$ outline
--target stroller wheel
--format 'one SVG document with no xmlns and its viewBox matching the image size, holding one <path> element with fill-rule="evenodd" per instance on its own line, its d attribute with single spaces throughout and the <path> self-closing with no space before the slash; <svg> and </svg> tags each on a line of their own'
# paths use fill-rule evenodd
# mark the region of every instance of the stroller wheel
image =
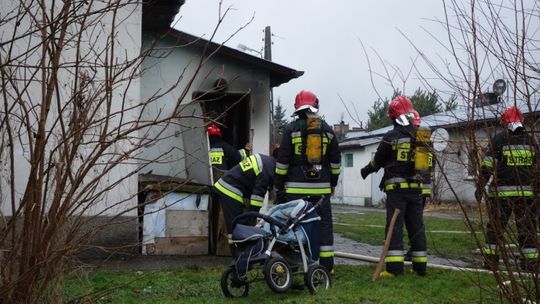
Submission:
<svg viewBox="0 0 540 304">
<path fill-rule="evenodd" d="M 270 259 L 265 263 L 264 268 L 264 276 L 268 286 L 272 290 L 277 293 L 284 293 L 291 287 L 292 283 L 292 272 L 290 267 L 288 263 L 282 258 L 275 257 Z"/>
<path fill-rule="evenodd" d="M 314 294 L 321 290 L 329 289 L 331 285 L 331 281 L 330 277 L 326 268 L 318 264 L 314 264 L 309 267 L 307 272 L 304 277 L 304 281 L 310 292 L 310 293 Z"/>
<path fill-rule="evenodd" d="M 229 268 L 222 274 L 221 281 L 221 287 L 223 292 L 226 297 L 230 298 L 247 297 L 249 290 L 249 283 L 247 282 L 240 281 L 236 274 L 235 270 L 233 268 Z"/>
</svg>

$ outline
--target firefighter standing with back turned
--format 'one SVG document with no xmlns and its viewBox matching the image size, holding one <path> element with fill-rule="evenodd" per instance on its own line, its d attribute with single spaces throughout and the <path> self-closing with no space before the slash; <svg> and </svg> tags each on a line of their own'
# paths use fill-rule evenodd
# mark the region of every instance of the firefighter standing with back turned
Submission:
<svg viewBox="0 0 540 304">
<path fill-rule="evenodd" d="M 487 226 L 486 244 L 483 249 L 484 265 L 488 270 L 498 270 L 499 252 L 496 247 L 503 246 L 502 238 L 510 216 L 514 213 L 521 256 L 520 266 L 523 270 L 534 272 L 538 271 L 537 227 L 535 190 L 533 187 L 535 160 L 536 155 L 532 136 L 528 135 L 523 126 L 523 115 L 519 109 L 514 106 L 506 109 L 502 114 L 502 123 L 506 130 L 496 135 L 492 143 L 488 146 L 483 159 L 481 187 L 477 192 L 477 198 L 481 194 L 484 184 L 492 177 L 488 192 L 488 208 L 489 220 Z"/>
<path fill-rule="evenodd" d="M 280 195 L 276 198 L 277 204 L 311 195 L 327 195 L 318 211 L 321 218 L 321 234 L 320 263 L 332 274 L 334 263 L 332 213 L 331 208 L 330 197 L 337 183 L 340 172 L 340 163 L 341 157 L 336 136 L 333 131 L 321 117 L 316 114 L 319 108 L 319 101 L 315 94 L 303 89 L 295 98 L 295 114 L 298 118 L 289 124 L 284 132 L 277 159 L 275 174 L 275 185 L 277 193 L 283 193 L 284 197 Z"/>
<path fill-rule="evenodd" d="M 426 274 L 427 259 L 425 231 L 423 220 L 423 200 L 421 194 L 421 183 L 417 175 L 413 153 L 416 134 L 416 130 L 412 123 L 412 114 L 413 108 L 412 103 L 406 96 L 398 96 L 388 104 L 387 116 L 393 121 L 394 128 L 386 133 L 381 141 L 371 162 L 361 169 L 361 173 L 363 180 L 370 174 L 384 167 L 384 174 L 380 187 L 387 193 L 386 204 L 386 224 L 387 230 L 395 209 L 401 210 L 394 227 L 388 253 L 385 259 L 387 270 L 381 273 L 381 277 L 399 275 L 404 272 L 403 224 L 405 224 L 411 245 L 413 267 L 413 271 L 422 276 Z M 425 159 L 427 167 L 427 156 Z"/>
</svg>

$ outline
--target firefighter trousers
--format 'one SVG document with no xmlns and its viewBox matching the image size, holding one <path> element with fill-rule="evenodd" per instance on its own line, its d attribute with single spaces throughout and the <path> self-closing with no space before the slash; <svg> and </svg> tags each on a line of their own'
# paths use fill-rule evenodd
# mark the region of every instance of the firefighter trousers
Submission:
<svg viewBox="0 0 540 304">
<path fill-rule="evenodd" d="M 320 252 L 319 263 L 323 266 L 330 272 L 333 270 L 334 264 L 334 255 L 333 242 L 334 244 L 333 231 L 332 212 L 331 208 L 330 195 L 326 195 L 322 203 L 317 210 L 317 212 L 321 218 L 320 225 L 320 233 L 321 237 L 320 242 Z M 304 198 L 310 194 L 303 195 L 290 194 L 286 194 L 287 201 Z M 312 202 L 314 203 L 319 199 L 316 195 Z"/>
<path fill-rule="evenodd" d="M 497 253 L 497 245 L 502 245 L 502 238 L 504 233 L 507 232 L 507 225 L 512 213 L 514 214 L 519 246 L 522 253 L 523 260 L 538 260 L 537 237 L 536 239 L 537 227 L 537 214 L 536 201 L 531 197 L 516 197 L 514 198 L 490 198 L 488 202 L 488 212 L 489 218 L 487 228 L 486 242 L 493 250 L 488 252 L 495 256 L 498 262 L 499 251 Z"/>
<path fill-rule="evenodd" d="M 411 246 L 411 251 L 413 266 L 413 270 L 418 274 L 425 275 L 427 262 L 427 248 L 423 218 L 423 200 L 419 190 L 392 190 L 387 192 L 386 205 L 386 229 L 387 231 L 395 210 L 399 209 L 400 213 L 397 219 L 393 230 L 388 253 L 385 259 L 387 271 L 396 275 L 403 273 L 404 267 L 404 256 L 403 225 L 406 228 Z"/>
<path fill-rule="evenodd" d="M 236 256 L 236 252 L 235 248 L 232 243 L 231 236 L 233 228 L 232 225 L 234 218 L 246 211 L 246 209 L 244 205 L 236 200 L 222 193 L 218 192 L 218 200 L 223 212 L 226 228 L 228 235 L 229 246 L 233 257 Z M 251 218 L 246 218 L 237 223 L 254 226 L 256 223 L 256 218 L 255 217 Z"/>
</svg>

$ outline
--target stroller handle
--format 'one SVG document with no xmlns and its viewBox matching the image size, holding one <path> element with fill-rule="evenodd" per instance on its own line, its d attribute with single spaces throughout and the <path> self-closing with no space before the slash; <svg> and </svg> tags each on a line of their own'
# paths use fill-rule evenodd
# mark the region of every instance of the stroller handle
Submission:
<svg viewBox="0 0 540 304">
<path fill-rule="evenodd" d="M 285 228 L 286 226 L 273 218 L 267 215 L 254 211 L 249 211 L 241 214 L 235 217 L 232 223 L 232 227 L 235 227 L 237 223 L 241 220 L 246 218 L 255 217 L 260 218 L 269 223 L 272 231 L 274 231 L 274 226 L 276 226 L 281 229 Z"/>
<path fill-rule="evenodd" d="M 317 202 L 314 205 L 314 207 L 318 207 L 322 204 L 324 200 L 327 196 L 328 195 L 309 195 L 311 196 L 307 196 L 304 198 L 303 199 L 308 201 L 312 201 L 312 199 L 318 198 Z"/>
<path fill-rule="evenodd" d="M 287 226 L 289 229 L 296 225 L 297 224 L 308 214 L 318 209 L 324 201 L 324 199 L 328 196 L 326 195 L 309 195 L 311 196 L 306 196 L 302 198 L 303 200 L 311 202 L 315 199 L 318 198 L 318 200 L 314 203 L 313 204 L 309 210 L 300 216 L 290 220 L 287 222 Z"/>
</svg>

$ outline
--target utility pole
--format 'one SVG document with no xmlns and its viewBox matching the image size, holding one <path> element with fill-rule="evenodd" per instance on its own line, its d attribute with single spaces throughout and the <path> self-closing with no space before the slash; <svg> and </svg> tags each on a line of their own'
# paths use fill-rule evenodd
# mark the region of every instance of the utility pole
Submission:
<svg viewBox="0 0 540 304">
<path fill-rule="evenodd" d="M 271 50 L 271 46 L 272 44 L 271 39 L 272 33 L 271 35 L 271 30 L 270 26 L 266 26 L 265 29 L 265 34 L 264 43 L 265 41 L 264 50 L 264 59 L 269 60 L 267 61 L 272 61 Z"/>
<path fill-rule="evenodd" d="M 270 129 L 269 127 L 270 134 L 269 153 L 272 154 L 272 145 L 270 144 L 275 144 L 273 134 L 274 136 L 274 114 L 273 95 L 273 91 L 271 87 L 270 88 L 269 104 L 270 108 Z M 272 46 L 271 37 L 272 35 L 270 26 L 266 26 L 264 30 L 265 35 L 264 40 L 264 59 L 272 62 L 271 49 L 271 44 Z"/>
</svg>

